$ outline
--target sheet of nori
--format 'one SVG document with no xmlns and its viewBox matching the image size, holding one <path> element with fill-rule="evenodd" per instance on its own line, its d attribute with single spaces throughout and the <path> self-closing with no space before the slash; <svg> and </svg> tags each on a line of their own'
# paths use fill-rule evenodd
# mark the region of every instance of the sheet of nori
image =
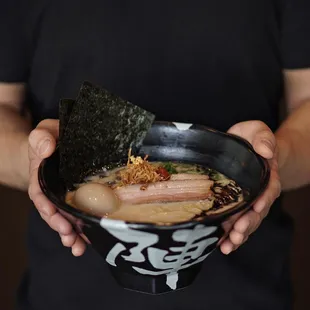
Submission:
<svg viewBox="0 0 310 310">
<path fill-rule="evenodd" d="M 62 141 L 64 135 L 65 129 L 69 121 L 72 109 L 75 102 L 75 100 L 73 99 L 61 99 L 59 103 L 59 141 Z"/>
<path fill-rule="evenodd" d="M 135 148 L 139 147 L 152 124 L 155 118 L 153 114 L 111 93 L 104 89 L 94 85 L 89 82 L 84 82 L 73 107 L 62 140 L 62 150 L 61 155 L 63 164 L 61 168 L 61 172 L 69 188 L 75 184 L 83 181 L 86 176 L 104 167 L 112 162 L 116 162 L 126 158 L 130 147 Z"/>
<path fill-rule="evenodd" d="M 59 132 L 58 145 L 60 157 L 60 171 L 64 171 L 67 160 L 71 160 L 66 155 L 66 150 L 63 146 L 63 141 L 65 130 L 69 121 L 75 100 L 71 99 L 61 99 L 59 103 Z"/>
</svg>

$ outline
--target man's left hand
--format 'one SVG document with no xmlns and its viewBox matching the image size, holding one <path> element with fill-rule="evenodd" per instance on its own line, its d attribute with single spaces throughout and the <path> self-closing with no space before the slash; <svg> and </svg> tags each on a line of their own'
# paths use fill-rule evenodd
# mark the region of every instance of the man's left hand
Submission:
<svg viewBox="0 0 310 310">
<path fill-rule="evenodd" d="M 270 128 L 264 123 L 260 121 L 247 121 L 238 123 L 230 128 L 227 132 L 239 136 L 251 143 L 255 151 L 260 155 L 268 160 L 271 170 L 270 181 L 265 192 L 263 194 L 255 203 L 252 209 L 245 213 L 237 220 L 229 234 L 229 235 L 220 246 L 222 253 L 228 254 L 235 250 L 244 243 L 253 232 L 258 228 L 262 221 L 267 215 L 273 203 L 279 196 L 281 192 L 281 185 L 278 172 L 277 147 L 276 139 Z"/>
</svg>

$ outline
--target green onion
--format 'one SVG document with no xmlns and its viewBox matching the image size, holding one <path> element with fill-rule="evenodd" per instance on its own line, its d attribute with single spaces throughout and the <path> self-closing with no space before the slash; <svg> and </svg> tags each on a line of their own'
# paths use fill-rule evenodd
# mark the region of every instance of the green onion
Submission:
<svg viewBox="0 0 310 310">
<path fill-rule="evenodd" d="M 179 173 L 177 171 L 171 162 L 166 162 L 168 163 L 164 163 L 163 166 L 168 172 L 170 174 L 175 174 Z"/>
</svg>

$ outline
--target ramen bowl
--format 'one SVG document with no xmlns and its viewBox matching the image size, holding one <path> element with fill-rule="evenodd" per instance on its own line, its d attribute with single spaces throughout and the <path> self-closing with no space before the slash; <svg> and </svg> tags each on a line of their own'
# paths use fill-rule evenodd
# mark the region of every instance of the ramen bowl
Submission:
<svg viewBox="0 0 310 310">
<path fill-rule="evenodd" d="M 115 279 L 123 288 L 150 294 L 162 294 L 185 288 L 193 282 L 198 274 L 204 262 L 221 243 L 238 217 L 252 207 L 255 202 L 267 187 L 270 174 L 268 163 L 255 152 L 250 144 L 241 138 L 203 126 L 190 124 L 166 122 L 155 122 L 152 126 L 143 142 L 138 155 L 144 156 L 148 154 L 150 160 L 159 161 L 175 161 L 191 163 L 210 167 L 216 170 L 237 182 L 244 191 L 244 200 L 232 208 L 213 214 L 185 222 L 168 225 L 160 225 L 151 223 L 131 222 L 98 217 L 69 206 L 65 201 L 67 190 L 59 174 L 59 153 L 57 149 L 53 155 L 42 162 L 39 171 L 39 182 L 43 192 L 56 206 L 59 210 L 73 225 L 78 232 L 86 236 L 95 250 L 103 257 L 103 261 L 108 264 Z"/>
</svg>

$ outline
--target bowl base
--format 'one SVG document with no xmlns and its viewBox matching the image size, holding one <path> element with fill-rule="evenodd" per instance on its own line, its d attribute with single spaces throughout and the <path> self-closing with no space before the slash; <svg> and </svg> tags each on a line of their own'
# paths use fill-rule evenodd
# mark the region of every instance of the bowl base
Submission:
<svg viewBox="0 0 310 310">
<path fill-rule="evenodd" d="M 171 287 L 168 282 L 168 278 L 167 275 L 153 276 L 148 276 L 129 273 L 125 273 L 117 268 L 111 266 L 110 268 L 113 276 L 119 285 L 125 289 L 141 293 L 155 295 L 178 291 L 187 287 L 193 283 L 196 277 L 200 271 L 202 265 L 201 263 L 182 270 L 178 271 L 178 273 L 173 275 L 173 277 L 177 277 L 177 279 L 175 287 Z"/>
</svg>

